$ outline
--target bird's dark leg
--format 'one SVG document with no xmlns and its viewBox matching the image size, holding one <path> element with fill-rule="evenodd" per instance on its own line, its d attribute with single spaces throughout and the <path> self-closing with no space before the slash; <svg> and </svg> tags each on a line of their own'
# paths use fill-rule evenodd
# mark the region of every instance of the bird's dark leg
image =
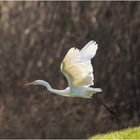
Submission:
<svg viewBox="0 0 140 140">
<path fill-rule="evenodd" d="M 100 103 L 104 106 L 104 108 L 112 114 L 119 123 L 121 123 L 121 122 L 116 113 L 109 108 L 99 97 L 96 96 L 98 95 L 95 95 L 91 98 L 94 98 Z"/>
</svg>

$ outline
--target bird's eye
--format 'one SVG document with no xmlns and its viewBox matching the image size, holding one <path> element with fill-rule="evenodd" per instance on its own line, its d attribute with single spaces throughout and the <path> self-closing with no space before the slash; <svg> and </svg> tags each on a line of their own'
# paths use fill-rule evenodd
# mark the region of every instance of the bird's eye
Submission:
<svg viewBox="0 0 140 140">
<path fill-rule="evenodd" d="M 32 83 L 34 84 L 34 85 L 38 83 L 36 81 Z"/>
</svg>

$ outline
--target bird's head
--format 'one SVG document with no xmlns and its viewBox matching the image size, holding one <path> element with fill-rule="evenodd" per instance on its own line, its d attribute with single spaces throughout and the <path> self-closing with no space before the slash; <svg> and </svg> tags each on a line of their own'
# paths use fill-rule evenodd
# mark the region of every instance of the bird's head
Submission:
<svg viewBox="0 0 140 140">
<path fill-rule="evenodd" d="M 35 80 L 35 81 L 24 84 L 25 88 L 26 86 L 37 85 L 41 85 L 43 81 L 44 80 Z"/>
</svg>

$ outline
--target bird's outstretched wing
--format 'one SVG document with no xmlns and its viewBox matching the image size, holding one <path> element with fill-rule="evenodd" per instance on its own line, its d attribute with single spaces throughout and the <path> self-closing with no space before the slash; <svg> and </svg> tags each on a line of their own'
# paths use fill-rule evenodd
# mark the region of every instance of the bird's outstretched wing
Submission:
<svg viewBox="0 0 140 140">
<path fill-rule="evenodd" d="M 67 53 L 61 65 L 61 70 L 65 76 L 69 84 L 69 86 L 88 86 L 93 85 L 93 79 L 94 81 L 93 72 L 93 68 L 91 64 L 91 59 L 95 56 L 98 46 L 95 41 L 91 41 L 87 44 L 80 50 L 76 48 L 71 48 Z"/>
</svg>

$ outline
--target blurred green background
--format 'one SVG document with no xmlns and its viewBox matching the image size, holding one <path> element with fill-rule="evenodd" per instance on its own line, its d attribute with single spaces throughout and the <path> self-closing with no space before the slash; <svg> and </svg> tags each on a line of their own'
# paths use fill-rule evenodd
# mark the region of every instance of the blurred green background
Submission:
<svg viewBox="0 0 140 140">
<path fill-rule="evenodd" d="M 113 2 L 109 1 L 105 2 L 23 2 L 12 2 L 0 2 L 0 138 L 87 138 L 98 133 L 102 133 L 138 125 L 140 124 L 140 69 L 138 70 L 140 63 L 139 59 L 140 55 L 140 2 Z M 102 88 L 103 92 L 99 96 L 118 116 L 122 123 L 118 123 L 113 116 L 106 111 L 103 106 L 94 99 L 67 98 L 48 93 L 45 88 L 39 86 L 35 87 L 25 88 L 19 85 L 38 79 L 43 79 L 49 82 L 55 88 L 62 89 L 67 86 L 67 82 L 60 70 L 60 65 L 67 51 L 72 47 L 76 47 L 80 49 L 91 40 L 95 40 L 99 46 L 96 57 L 91 61 L 94 66 L 95 86 Z"/>
</svg>

